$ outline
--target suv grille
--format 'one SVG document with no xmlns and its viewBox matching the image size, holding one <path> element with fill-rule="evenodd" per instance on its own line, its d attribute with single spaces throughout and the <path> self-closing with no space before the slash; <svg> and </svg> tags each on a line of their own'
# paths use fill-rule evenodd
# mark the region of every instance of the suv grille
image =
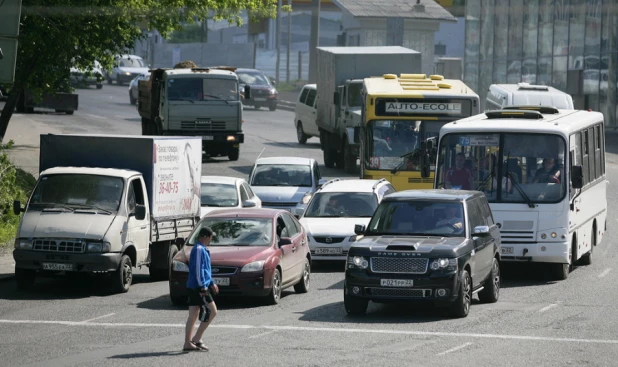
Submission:
<svg viewBox="0 0 618 367">
<path fill-rule="evenodd" d="M 375 257 L 370 259 L 371 271 L 375 273 L 395 273 L 418 274 L 422 274 L 426 273 L 428 266 L 428 258 L 395 258 Z"/>
<path fill-rule="evenodd" d="M 64 253 L 83 253 L 84 249 L 85 243 L 77 241 L 58 240 L 48 239 L 36 239 L 33 244 L 33 249 L 39 251 L 61 252 Z"/>
</svg>

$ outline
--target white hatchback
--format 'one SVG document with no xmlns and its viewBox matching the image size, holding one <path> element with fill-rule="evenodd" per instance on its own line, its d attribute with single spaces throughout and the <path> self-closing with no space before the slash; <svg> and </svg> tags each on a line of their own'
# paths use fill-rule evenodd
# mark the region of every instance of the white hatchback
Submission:
<svg viewBox="0 0 618 367">
<path fill-rule="evenodd" d="M 354 230 L 356 224 L 368 224 L 375 210 L 385 195 L 397 192 L 391 183 L 384 179 L 377 180 L 355 179 L 343 180 L 335 179 L 325 183 L 312 197 L 300 219 L 301 223 L 307 232 L 312 260 L 346 260 L 348 250 L 357 237 Z"/>
<path fill-rule="evenodd" d="M 244 179 L 235 177 L 219 176 L 201 176 L 201 208 L 200 217 L 202 218 L 207 214 L 212 211 L 223 208 L 262 208 L 262 201 L 258 198 Z"/>
<path fill-rule="evenodd" d="M 297 133 L 297 139 L 300 144 L 305 144 L 308 138 L 313 137 L 319 137 L 319 132 L 316 120 L 317 114 L 316 109 L 317 93 L 316 84 L 307 84 L 302 88 L 295 106 L 295 118 L 294 122 Z"/>
</svg>

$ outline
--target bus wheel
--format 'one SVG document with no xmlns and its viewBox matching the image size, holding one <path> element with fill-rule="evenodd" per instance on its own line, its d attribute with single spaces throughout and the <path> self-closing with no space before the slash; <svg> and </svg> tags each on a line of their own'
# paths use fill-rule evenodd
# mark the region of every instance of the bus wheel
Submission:
<svg viewBox="0 0 618 367">
<path fill-rule="evenodd" d="M 596 225 L 594 225 L 592 231 L 592 233 L 590 243 L 590 251 L 581 258 L 580 263 L 583 265 L 591 265 L 592 263 L 592 258 L 593 250 L 595 246 L 596 242 Z"/>
<path fill-rule="evenodd" d="M 551 264 L 550 264 L 553 277 L 557 280 L 563 280 L 567 279 L 570 271 L 570 264 L 566 263 L 565 264 L 559 263 L 553 263 Z"/>
</svg>

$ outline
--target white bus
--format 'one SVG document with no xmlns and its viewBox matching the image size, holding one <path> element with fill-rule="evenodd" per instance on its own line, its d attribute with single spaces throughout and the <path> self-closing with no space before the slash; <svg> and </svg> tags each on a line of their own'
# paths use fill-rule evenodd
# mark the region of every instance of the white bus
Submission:
<svg viewBox="0 0 618 367">
<path fill-rule="evenodd" d="M 437 167 L 434 187 L 448 189 L 471 189 L 485 192 L 495 218 L 477 218 L 481 225 L 492 225 L 494 220 L 500 229 L 502 242 L 501 261 L 519 261 L 548 263 L 556 279 L 566 279 L 574 264 L 590 264 L 593 250 L 605 235 L 607 211 L 607 182 L 605 170 L 605 142 L 603 114 L 596 112 L 569 110 L 559 110 L 553 107 L 531 106 L 510 106 L 501 110 L 491 111 L 446 124 L 440 130 Z"/>
</svg>

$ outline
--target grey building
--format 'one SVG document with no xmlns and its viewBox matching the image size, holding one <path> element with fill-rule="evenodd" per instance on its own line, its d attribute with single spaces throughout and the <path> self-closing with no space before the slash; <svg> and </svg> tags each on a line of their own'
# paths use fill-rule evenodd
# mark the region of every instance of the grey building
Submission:
<svg viewBox="0 0 618 367">
<path fill-rule="evenodd" d="M 401 46 L 421 52 L 422 56 L 422 73 L 433 74 L 434 54 L 434 44 L 435 34 L 439 29 L 441 22 L 457 22 L 456 18 L 433 0 L 332 0 L 342 11 L 342 26 L 345 37 L 345 46 Z"/>
<path fill-rule="evenodd" d="M 618 32 L 618 24 L 615 20 L 618 15 L 618 2 L 614 0 L 466 0 L 466 30 L 464 78 L 466 83 L 484 99 L 490 84 L 526 82 L 549 85 L 574 95 L 579 105 L 575 107 L 604 112 L 607 126 L 616 126 L 617 49 L 615 36 Z"/>
</svg>

